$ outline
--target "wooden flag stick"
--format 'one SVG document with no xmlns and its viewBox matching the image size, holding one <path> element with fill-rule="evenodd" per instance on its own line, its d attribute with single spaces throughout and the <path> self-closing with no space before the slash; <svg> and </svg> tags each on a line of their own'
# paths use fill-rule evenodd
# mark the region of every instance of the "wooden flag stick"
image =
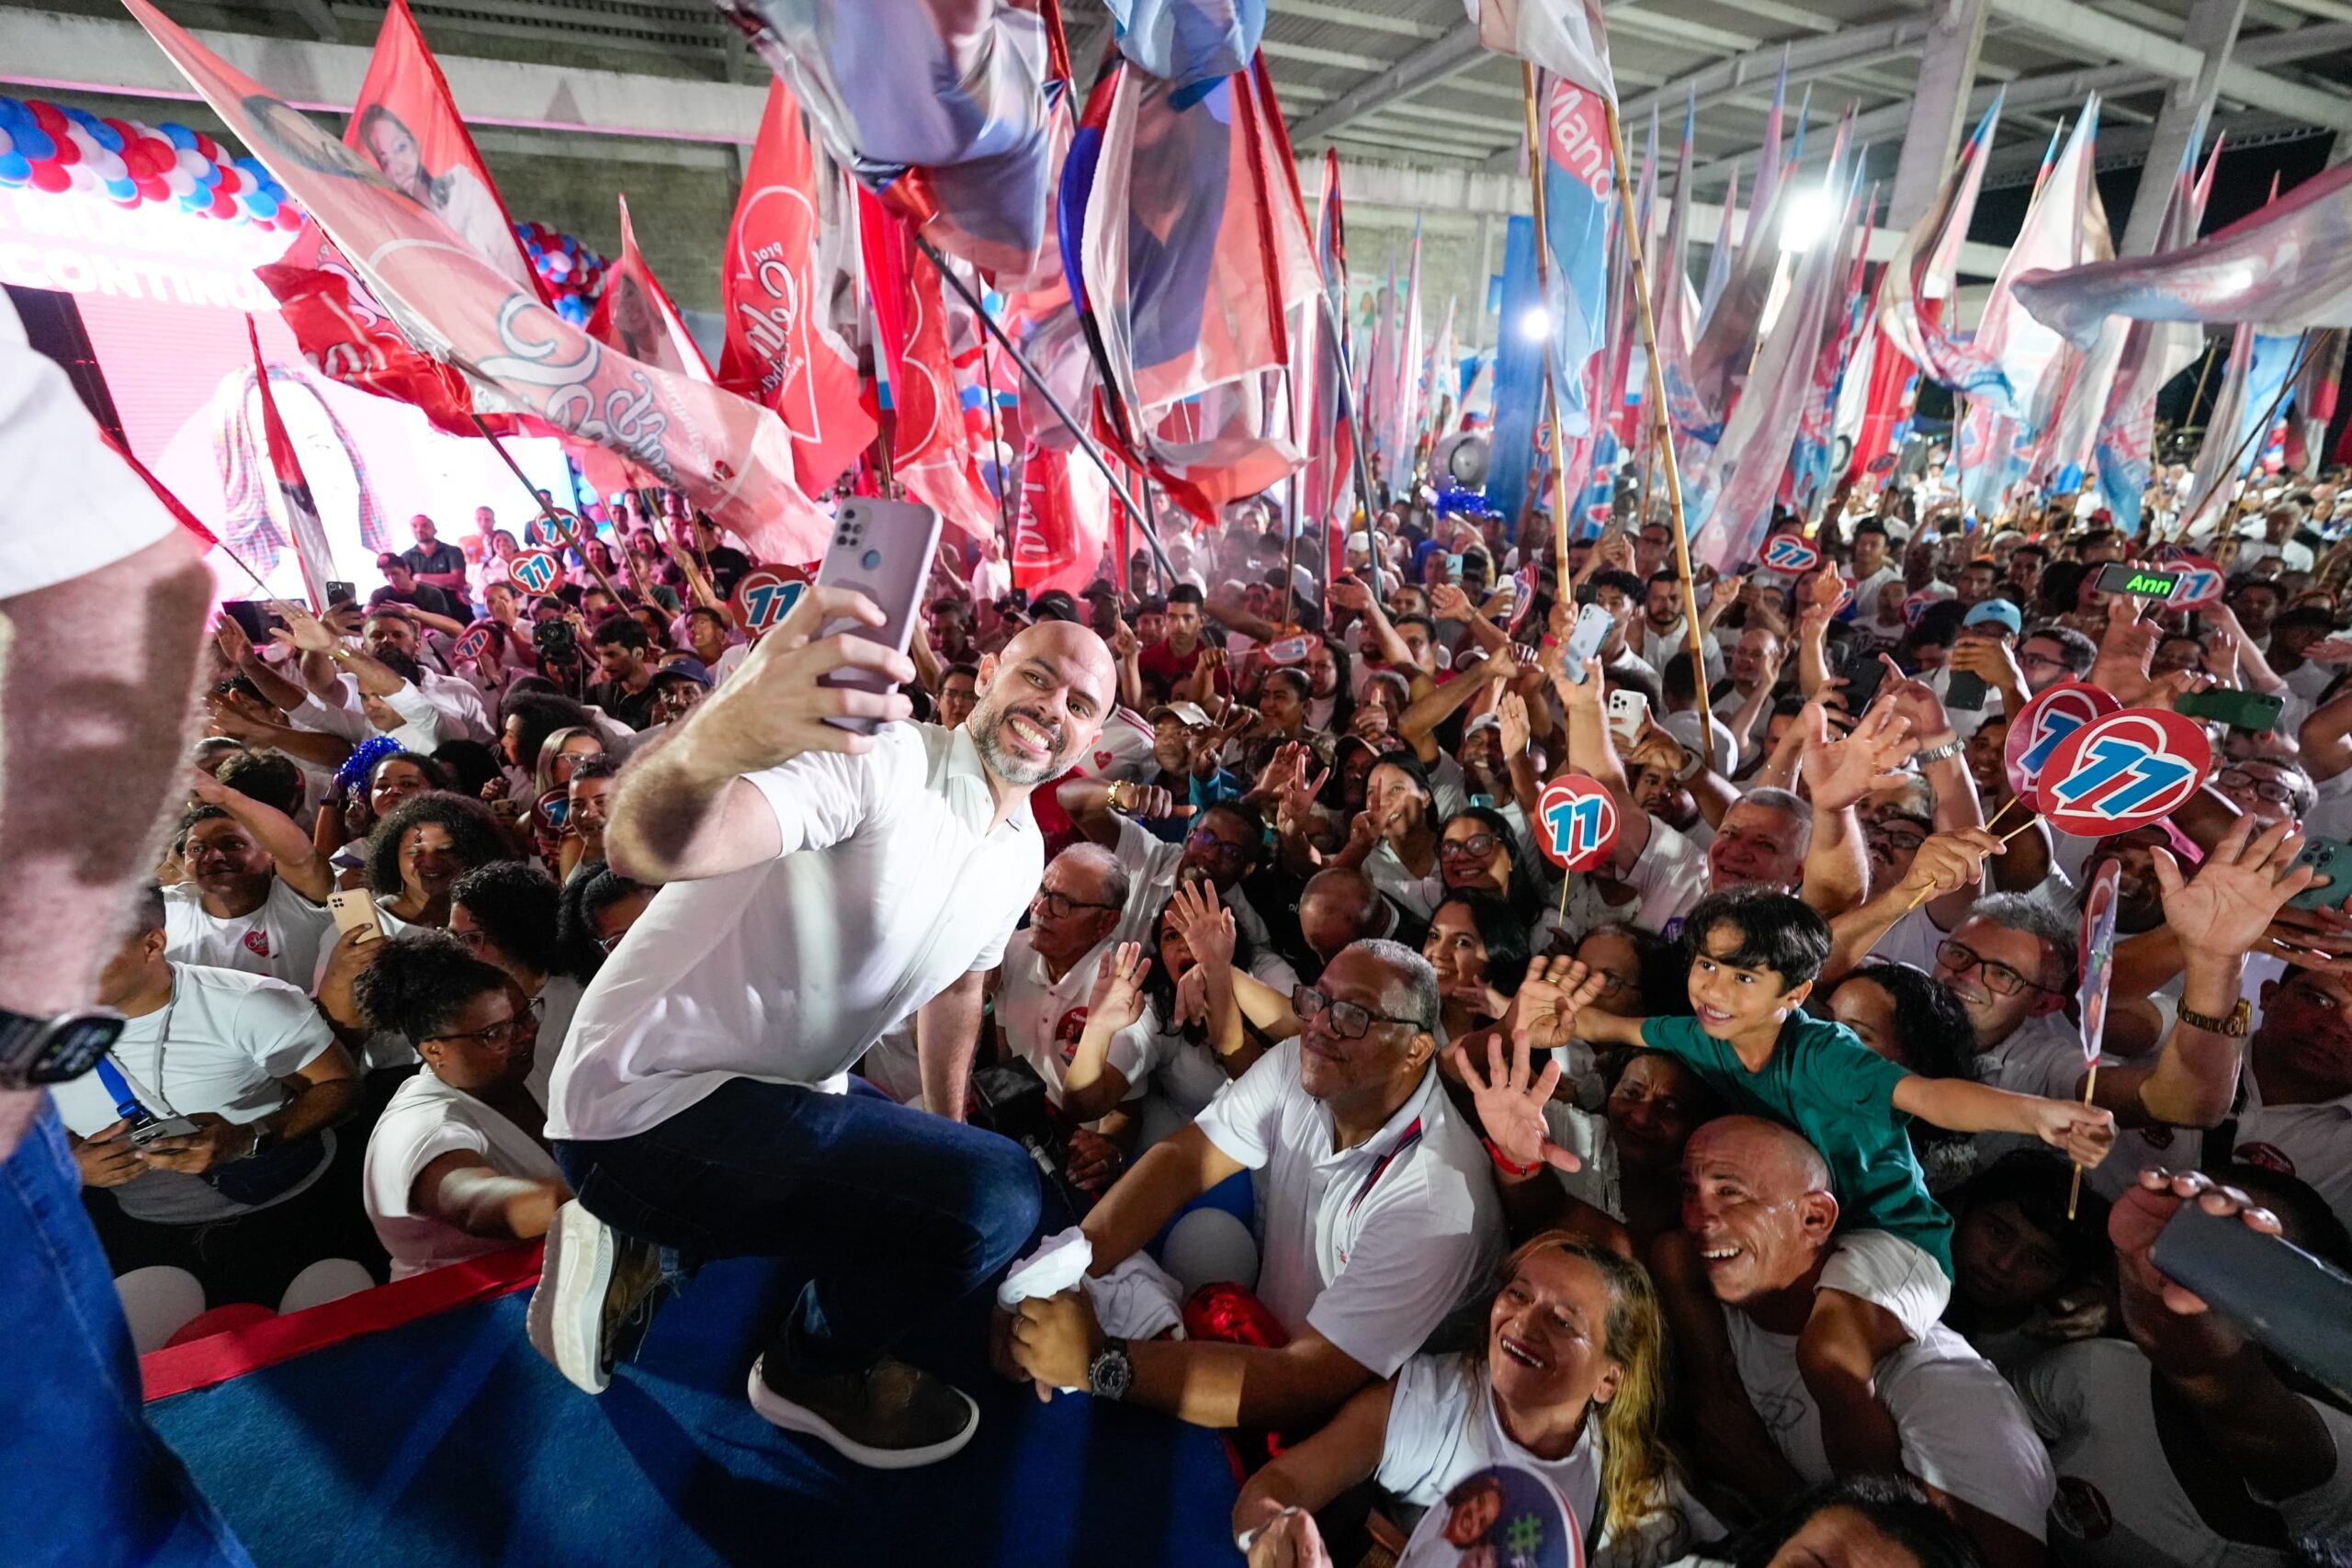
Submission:
<svg viewBox="0 0 2352 1568">
<path fill-rule="evenodd" d="M 1540 294 L 1549 305 L 1549 254 L 1547 238 L 1547 205 L 1543 175 L 1544 154 L 1538 100 L 1537 71 L 1532 62 L 1521 60 L 1523 114 L 1527 139 L 1536 270 Z M 1548 433 L 1552 450 L 1556 604 L 1570 604 L 1573 593 L 1567 559 L 1570 541 L 1566 443 L 1558 388 L 1554 386 L 1549 401 Z M 1546 330 L 1544 361 L 1547 381 L 1566 372 L 1552 363 L 1552 335 Z"/>
<path fill-rule="evenodd" d="M 551 505 L 541 498 L 539 492 L 499 439 L 479 414 L 474 414 L 473 422 L 548 522 L 560 539 L 565 530 Z M 616 606 L 622 603 L 622 596 L 607 575 L 594 559 L 587 547 L 595 540 L 593 527 L 585 518 L 580 518 L 581 531 L 576 545 L 582 561 Z"/>
<path fill-rule="evenodd" d="M 2077 1163 L 2073 1168 L 2066 1218 L 2071 1223 L 2075 1217 L 2082 1180 L 2084 1168 Z M 2085 1083 L 2084 1103 L 2086 1108 L 2092 1104 L 2099 1062 L 2098 1057 L 2090 1063 Z"/>
</svg>

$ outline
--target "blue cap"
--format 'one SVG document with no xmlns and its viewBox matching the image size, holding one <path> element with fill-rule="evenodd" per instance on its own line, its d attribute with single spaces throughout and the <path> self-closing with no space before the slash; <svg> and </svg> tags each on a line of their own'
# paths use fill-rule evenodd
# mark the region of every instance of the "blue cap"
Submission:
<svg viewBox="0 0 2352 1568">
<path fill-rule="evenodd" d="M 1999 624 L 2013 637 L 2022 635 L 2022 616 L 2018 607 L 2006 599 L 1992 599 L 1978 603 L 1969 610 L 1963 619 L 1962 628 L 1987 624 Z"/>
</svg>

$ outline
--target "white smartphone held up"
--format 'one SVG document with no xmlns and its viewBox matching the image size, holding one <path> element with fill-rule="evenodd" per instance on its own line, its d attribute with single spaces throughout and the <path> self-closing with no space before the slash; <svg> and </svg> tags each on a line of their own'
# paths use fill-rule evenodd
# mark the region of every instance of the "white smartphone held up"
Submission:
<svg viewBox="0 0 2352 1568">
<path fill-rule="evenodd" d="M 921 596 L 941 535 L 941 521 L 931 509 L 916 502 L 855 496 L 841 502 L 831 540 L 815 578 L 817 586 L 854 590 L 872 600 L 887 617 L 878 628 L 840 618 L 827 623 L 816 633 L 820 637 L 848 632 L 906 653 L 917 625 Z M 820 678 L 820 684 L 886 694 L 896 685 L 878 671 L 847 667 Z M 832 716 L 827 721 L 840 728 L 871 735 L 880 721 L 862 716 Z"/>
<path fill-rule="evenodd" d="M 1563 668 L 1571 682 L 1581 684 L 1585 678 L 1585 663 L 1599 652 L 1615 621 L 1610 611 L 1597 604 L 1587 604 L 1579 608 L 1565 647 Z"/>
<path fill-rule="evenodd" d="M 1649 710 L 1646 697 L 1641 692 L 1621 687 L 1610 693 L 1607 704 L 1607 720 L 1613 743 L 1623 750 L 1628 750 L 1636 743 L 1648 719 Z"/>
</svg>

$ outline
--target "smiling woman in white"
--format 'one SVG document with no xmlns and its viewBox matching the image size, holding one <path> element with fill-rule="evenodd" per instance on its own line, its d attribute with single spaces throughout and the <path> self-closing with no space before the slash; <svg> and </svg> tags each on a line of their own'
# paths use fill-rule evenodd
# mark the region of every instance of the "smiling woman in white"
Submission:
<svg viewBox="0 0 2352 1568">
<path fill-rule="evenodd" d="M 1562 1494 L 1583 1529 L 1587 1561 L 1600 1568 L 1654 1568 L 1721 1531 L 1713 1517 L 1686 1494 L 1657 1430 L 1663 1413 L 1663 1325 L 1657 1296 L 1640 1266 L 1563 1232 L 1551 1232 L 1522 1246 L 1504 1266 L 1505 1282 L 1490 1307 L 1484 1355 L 1421 1355 L 1406 1362 L 1393 1381 L 1360 1392 L 1324 1429 L 1252 1476 L 1234 1507 L 1234 1529 L 1252 1564 L 1314 1560 L 1308 1544 L 1321 1545 L 1313 1513 L 1368 1477 L 1400 1504 L 1433 1507 L 1463 1479 L 1495 1464 L 1515 1464 L 1539 1472 Z"/>
<path fill-rule="evenodd" d="M 443 932 L 418 931 L 387 943 L 355 984 L 357 999 L 372 1026 L 403 1034 L 423 1059 L 423 1067 L 396 1091 L 371 1133 L 365 1162 L 364 1198 L 368 1216 L 391 1259 L 394 1280 L 544 1235 L 558 1207 L 572 1195 L 544 1141 L 544 1116 L 527 1087 L 539 1028 L 535 1006 L 503 970 L 469 953 L 459 939 Z"/>
</svg>

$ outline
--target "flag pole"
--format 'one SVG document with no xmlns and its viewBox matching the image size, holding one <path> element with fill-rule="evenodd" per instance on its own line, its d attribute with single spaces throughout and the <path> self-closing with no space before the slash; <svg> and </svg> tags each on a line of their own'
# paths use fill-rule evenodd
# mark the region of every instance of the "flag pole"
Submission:
<svg viewBox="0 0 2352 1568">
<path fill-rule="evenodd" d="M 2185 509 L 2174 536 L 2176 543 L 2185 541 L 2199 514 L 2227 487 L 2236 485 L 2243 478 L 2242 468 L 2250 447 L 2259 438 L 2266 438 L 2316 343 L 2312 332 L 2301 333 L 2296 354 L 2277 393 L 2272 398 L 2263 414 L 2239 441 L 2225 467 L 2217 474 L 2215 482 Z M 2220 537 L 2233 542 L 2241 501 L 2233 499 L 2223 518 L 2217 520 L 2216 528 L 2229 530 Z M 2203 439 L 2210 440 L 2214 433 L 2208 427 Z"/>
<path fill-rule="evenodd" d="M 1657 346 L 1651 297 L 1643 254 L 1644 236 L 1639 232 L 1627 153 L 1614 96 L 1605 100 L 1617 192 L 1645 360 L 1646 399 L 1653 406 L 1657 433 L 1655 446 L 1668 490 L 1676 567 L 1683 595 L 1688 650 L 1693 661 L 1693 684 L 1702 736 L 1711 733 L 1712 719 L 1700 614 L 1690 560 L 1679 462 L 1667 418 L 1662 364 Z M 1533 68 L 1524 67 L 1531 81 Z"/>
<path fill-rule="evenodd" d="M 997 391 L 991 365 L 984 344 L 979 355 L 988 403 L 991 441 L 991 462 L 997 470 L 996 496 L 1001 525 L 1008 562 L 1013 554 L 1015 544 L 1013 520 L 1007 489 L 1009 475 L 1004 451 Z"/>
<path fill-rule="evenodd" d="M 1544 181 L 1544 144 L 1539 121 L 1537 72 L 1533 62 L 1521 59 L 1521 86 L 1539 292 L 1549 304 L 1549 255 L 1547 235 L 1547 207 Z M 1573 601 L 1568 561 L 1569 545 L 1566 449 L 1556 388 L 1549 400 L 1548 433 L 1553 454 L 1554 538 L 1555 556 L 1555 605 L 1566 605 Z M 1552 334 L 1547 331 L 1544 353 L 1547 384 L 1562 373 L 1553 362 Z"/>
<path fill-rule="evenodd" d="M 910 231 L 909 237 L 944 279 L 975 314 L 987 333 L 1009 354 L 1029 387 L 1037 393 L 1105 478 L 1113 494 L 1139 526 L 1170 583 L 1176 578 L 1150 519 L 1144 514 L 1097 444 L 1066 409 L 1041 375 L 927 238 Z"/>
<path fill-rule="evenodd" d="M 560 538 L 564 532 L 560 520 L 550 505 L 540 498 L 538 491 L 478 412 L 470 416 L 478 429 L 528 494 Z M 588 546 L 595 541 L 594 525 L 584 517 L 579 517 L 581 529 L 577 543 L 580 558 L 616 606 L 623 603 L 623 596 L 589 551 Z"/>
</svg>

